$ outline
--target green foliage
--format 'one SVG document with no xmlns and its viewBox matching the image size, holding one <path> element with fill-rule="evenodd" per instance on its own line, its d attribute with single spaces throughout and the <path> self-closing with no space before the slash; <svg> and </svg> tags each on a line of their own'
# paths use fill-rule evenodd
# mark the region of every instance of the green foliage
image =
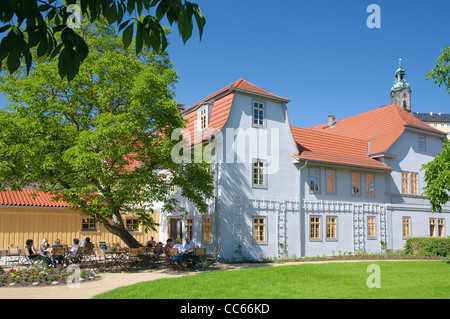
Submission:
<svg viewBox="0 0 450 319">
<path fill-rule="evenodd" d="M 443 150 L 441 153 L 437 154 L 434 160 L 422 166 L 421 170 L 425 170 L 424 179 L 426 184 L 423 195 L 429 196 L 431 207 L 433 212 L 442 212 L 442 205 L 445 205 L 449 201 L 450 181 L 450 144 L 448 139 L 443 139 Z"/>
<path fill-rule="evenodd" d="M 182 37 L 184 44 L 191 37 L 193 28 L 193 17 L 195 19 L 201 39 L 206 21 L 198 5 L 184 0 L 82 0 L 76 8 L 70 5 L 78 4 L 76 0 L 65 0 L 66 4 L 61 4 L 56 0 L 24 0 L 6 1 L 0 1 L 0 34 L 9 31 L 0 44 L 0 64 L 5 58 L 8 71 L 12 74 L 18 70 L 22 59 L 25 59 L 26 71 L 30 71 L 33 60 L 30 49 L 37 47 L 37 57 L 45 56 L 51 59 L 59 55 L 59 74 L 62 78 L 66 77 L 69 81 L 73 80 L 79 69 L 81 64 L 86 58 L 88 54 L 87 46 L 84 38 L 79 36 L 71 27 L 74 19 L 84 19 L 91 22 L 106 19 L 109 24 L 118 26 L 120 31 L 125 28 L 122 39 L 123 43 L 126 48 L 130 45 L 134 32 L 134 28 L 136 24 L 136 54 L 140 53 L 143 48 L 150 48 L 162 53 L 166 48 L 168 43 L 164 29 L 159 22 L 165 17 L 171 25 L 177 23 L 179 32 Z M 156 9 L 156 17 L 149 14 L 141 17 L 144 11 L 148 12 L 152 9 Z M 75 16 L 78 9 L 81 16 Z"/>
<path fill-rule="evenodd" d="M 121 216 L 122 212 L 133 211 L 145 230 L 154 229 L 151 203 L 158 201 L 165 202 L 164 211 L 173 212 L 178 202 L 171 190 L 174 186 L 179 188 L 178 194 L 190 200 L 204 213 L 208 208 L 204 200 L 213 196 L 212 176 L 204 170 L 210 165 L 204 162 L 185 165 L 173 163 L 170 150 L 179 142 L 169 139 L 174 129 L 184 127 L 185 123 L 179 112 L 172 88 L 178 78 L 166 53 L 142 52 L 138 55 L 134 55 L 134 42 L 125 50 L 116 28 L 105 22 L 81 25 L 80 31 L 89 48 L 89 55 L 72 81 L 61 79 L 59 62 L 35 56 L 37 63 L 27 76 L 23 69 L 12 75 L 1 76 L 0 88 L 11 102 L 10 107 L 0 111 L 0 188 L 19 189 L 37 183 L 43 191 L 50 191 L 70 204 L 71 208 L 80 210 L 82 214 L 93 217 L 109 231 L 117 235 L 131 247 L 138 244 L 125 228 Z"/>
<path fill-rule="evenodd" d="M 429 197 L 433 212 L 442 212 L 442 205 L 445 205 L 449 201 L 450 181 L 450 142 L 445 138 L 442 152 L 437 155 L 433 161 L 423 165 L 421 170 L 425 170 L 425 178 L 426 186 L 423 194 Z M 435 68 L 426 75 L 427 80 L 432 80 L 440 86 L 438 87 L 444 86 L 450 95 L 450 47 L 445 46 L 436 62 Z"/>
<path fill-rule="evenodd" d="M 450 257 L 450 238 L 440 238 L 420 237 L 415 238 L 411 238 L 407 239 L 405 246 L 405 252 L 413 254 L 420 257 L 426 256 L 435 257 Z"/>
<path fill-rule="evenodd" d="M 426 76 L 427 80 L 433 79 L 435 83 L 439 84 L 439 87 L 444 86 L 450 95 L 450 64 L 449 66 L 450 58 L 450 47 L 446 46 L 442 51 L 441 49 L 441 54 L 436 62 L 435 68 L 430 72 Z"/>
</svg>

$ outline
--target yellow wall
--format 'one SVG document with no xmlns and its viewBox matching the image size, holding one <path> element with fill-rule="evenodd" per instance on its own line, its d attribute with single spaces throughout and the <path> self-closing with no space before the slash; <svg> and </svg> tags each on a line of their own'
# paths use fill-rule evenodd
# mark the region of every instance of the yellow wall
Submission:
<svg viewBox="0 0 450 319">
<path fill-rule="evenodd" d="M 12 244 L 21 248 L 25 247 L 26 240 L 31 238 L 34 242 L 34 246 L 38 248 L 43 238 L 47 238 L 51 246 L 55 239 L 59 238 L 62 244 L 72 245 L 73 238 L 77 238 L 81 240 L 85 236 L 91 237 L 91 242 L 97 243 L 104 241 L 110 244 L 115 243 L 120 243 L 122 247 L 126 245 L 117 236 L 112 234 L 99 224 L 97 224 L 97 231 L 81 231 L 82 223 L 82 217 L 78 211 L 61 208 L 44 208 L 22 207 L 0 207 L 0 249 L 3 249 Z M 139 242 L 144 244 L 153 236 L 155 241 L 159 241 L 159 227 L 157 227 L 157 232 L 151 231 L 145 233 L 141 225 L 139 231 L 131 232 L 132 234 Z M 154 219 L 157 224 L 161 218 L 159 213 L 155 213 Z"/>
</svg>

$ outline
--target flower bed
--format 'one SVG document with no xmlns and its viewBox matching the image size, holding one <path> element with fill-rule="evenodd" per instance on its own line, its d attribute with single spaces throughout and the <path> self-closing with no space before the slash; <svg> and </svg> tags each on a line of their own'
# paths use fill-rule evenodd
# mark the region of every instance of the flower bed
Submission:
<svg viewBox="0 0 450 319">
<path fill-rule="evenodd" d="M 10 269 L 4 273 L 0 274 L 0 287 L 27 286 L 36 286 L 57 285 L 75 283 L 76 281 L 80 282 L 88 280 L 94 280 L 98 278 L 98 274 L 86 270 L 82 270 L 77 274 L 74 269 L 69 270 L 65 268 L 58 267 L 56 268 L 25 268 L 18 270 L 14 269 Z"/>
</svg>

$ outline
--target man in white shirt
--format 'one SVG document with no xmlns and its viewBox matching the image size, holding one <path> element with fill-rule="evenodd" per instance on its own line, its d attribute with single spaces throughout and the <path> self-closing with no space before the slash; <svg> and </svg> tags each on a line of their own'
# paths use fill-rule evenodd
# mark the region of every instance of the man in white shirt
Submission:
<svg viewBox="0 0 450 319">
<path fill-rule="evenodd" d="M 186 237 L 185 242 L 184 248 L 186 252 L 192 251 L 195 246 L 195 243 L 191 241 L 189 237 Z"/>
</svg>

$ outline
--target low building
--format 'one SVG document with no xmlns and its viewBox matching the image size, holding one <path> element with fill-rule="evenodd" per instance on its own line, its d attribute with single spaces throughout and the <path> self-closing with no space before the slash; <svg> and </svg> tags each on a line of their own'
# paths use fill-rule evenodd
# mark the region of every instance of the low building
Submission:
<svg viewBox="0 0 450 319">
<path fill-rule="evenodd" d="M 72 240 L 75 238 L 82 240 L 84 236 L 90 237 L 91 241 L 97 244 L 101 242 L 108 242 L 109 244 L 118 243 L 123 247 L 124 243 L 117 236 L 110 233 L 101 225 L 92 219 L 85 216 L 81 216 L 79 211 L 73 210 L 69 208 L 68 204 L 62 201 L 54 201 L 48 193 L 32 190 L 11 191 L 7 189 L 0 192 L 0 246 L 2 249 L 11 246 L 22 248 L 25 247 L 26 240 L 32 239 L 36 248 L 38 248 L 43 238 L 48 239 L 51 245 L 57 237 L 59 238 L 62 244 L 72 245 Z M 135 238 L 140 242 L 145 244 L 152 235 L 157 242 L 159 238 L 158 233 L 153 231 L 146 233 L 143 231 L 142 226 L 136 226 L 133 222 L 134 219 L 132 214 L 124 215 L 124 221 Z M 155 220 L 159 223 L 159 212 L 155 216 Z"/>
</svg>

